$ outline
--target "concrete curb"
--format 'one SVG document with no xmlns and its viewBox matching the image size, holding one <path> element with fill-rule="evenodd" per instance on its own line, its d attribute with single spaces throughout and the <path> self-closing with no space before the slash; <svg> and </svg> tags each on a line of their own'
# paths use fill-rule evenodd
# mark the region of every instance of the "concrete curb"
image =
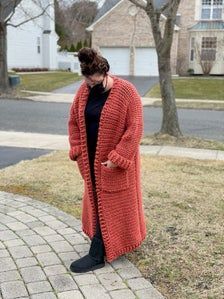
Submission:
<svg viewBox="0 0 224 299">
<path fill-rule="evenodd" d="M 22 147 L 43 149 L 62 150 L 68 150 L 69 148 L 68 136 L 64 135 L 43 134 L 35 133 L 16 132 L 6 131 L 0 131 L 0 146 L 5 146 Z M 142 154 L 146 154 L 162 156 L 186 157 L 195 159 L 206 160 L 215 160 L 224 161 L 224 151 L 204 149 L 192 148 L 177 147 L 171 146 L 141 145 L 140 150 Z"/>
<path fill-rule="evenodd" d="M 23 99 L 25 98 L 31 100 L 35 101 L 48 102 L 55 102 L 68 103 L 72 103 L 75 95 L 76 94 L 58 93 L 46 92 L 30 91 L 25 91 L 34 94 L 34 96 L 24 96 Z M 212 103 L 218 104 L 222 103 L 222 101 L 214 100 L 191 99 L 178 99 L 177 97 L 176 102 L 182 103 L 180 102 L 197 103 Z M 150 106 L 154 105 L 155 102 L 161 101 L 161 98 L 160 98 L 141 97 L 143 106 Z"/>
</svg>

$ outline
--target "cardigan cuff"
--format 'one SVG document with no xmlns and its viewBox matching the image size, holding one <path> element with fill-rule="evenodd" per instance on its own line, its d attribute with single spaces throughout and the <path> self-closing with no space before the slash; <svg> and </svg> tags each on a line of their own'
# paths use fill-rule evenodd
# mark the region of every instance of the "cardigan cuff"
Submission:
<svg viewBox="0 0 224 299">
<path fill-rule="evenodd" d="M 108 155 L 107 158 L 115 164 L 120 167 L 124 169 L 126 169 L 131 165 L 132 161 L 128 159 L 125 158 L 116 152 L 116 150 L 112 150 Z"/>
<path fill-rule="evenodd" d="M 79 154 L 81 154 L 81 147 L 80 145 L 76 145 L 78 146 L 71 147 L 69 151 L 69 157 L 72 161 L 76 161 Z"/>
</svg>

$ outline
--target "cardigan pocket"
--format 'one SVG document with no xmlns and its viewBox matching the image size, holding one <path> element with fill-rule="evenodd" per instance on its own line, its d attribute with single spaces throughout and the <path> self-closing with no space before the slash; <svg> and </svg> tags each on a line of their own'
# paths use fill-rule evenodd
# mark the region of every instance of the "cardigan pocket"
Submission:
<svg viewBox="0 0 224 299">
<path fill-rule="evenodd" d="M 123 169 L 119 167 L 110 168 L 102 164 L 101 165 L 101 186 L 102 190 L 110 192 L 113 192 L 125 190 L 129 187 L 128 176 L 127 170 Z"/>
<path fill-rule="evenodd" d="M 78 164 L 79 171 L 83 179 L 84 179 L 84 172 L 83 165 L 82 154 L 79 154 L 77 157 L 77 161 L 76 159 L 77 162 L 77 166 Z"/>
</svg>

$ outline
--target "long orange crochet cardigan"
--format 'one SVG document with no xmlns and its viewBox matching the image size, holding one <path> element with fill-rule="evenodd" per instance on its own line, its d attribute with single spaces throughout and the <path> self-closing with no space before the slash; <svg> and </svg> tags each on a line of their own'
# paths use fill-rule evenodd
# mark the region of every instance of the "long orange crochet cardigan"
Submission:
<svg viewBox="0 0 224 299">
<path fill-rule="evenodd" d="M 146 225 L 143 206 L 141 186 L 140 157 L 140 142 L 143 132 L 143 109 L 141 99 L 135 87 L 128 81 L 114 75 L 110 75 L 114 80 L 112 88 L 101 112 L 94 166 L 98 207 L 98 212 L 100 223 L 106 254 L 106 260 L 110 262 L 125 253 L 131 251 L 140 245 L 146 236 Z M 68 123 L 68 131 L 70 147 L 69 154 L 70 159 L 77 162 L 80 173 L 84 181 L 84 191 L 82 199 L 82 231 L 92 239 L 96 231 L 96 208 L 94 202 L 94 196 L 88 157 L 87 141 L 84 112 L 88 97 L 89 90 L 85 80 L 78 90 L 71 106 Z M 109 159 L 118 166 L 114 168 L 109 168 L 101 163 Z"/>
</svg>

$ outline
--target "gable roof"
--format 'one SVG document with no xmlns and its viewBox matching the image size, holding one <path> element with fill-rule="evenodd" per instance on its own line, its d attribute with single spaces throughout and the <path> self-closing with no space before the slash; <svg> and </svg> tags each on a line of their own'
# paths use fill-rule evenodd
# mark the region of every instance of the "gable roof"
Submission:
<svg viewBox="0 0 224 299">
<path fill-rule="evenodd" d="M 95 24 L 104 17 L 113 9 L 123 1 L 124 0 L 105 0 L 104 4 L 102 5 L 94 19 L 92 24 L 85 29 L 88 31 L 92 31 Z"/>
<path fill-rule="evenodd" d="M 103 4 L 96 15 L 94 19 L 92 24 L 86 28 L 87 31 L 91 31 L 93 30 L 93 26 L 102 18 L 107 15 L 107 14 L 124 0 L 105 0 Z M 154 5 L 156 8 L 160 8 L 163 4 L 167 3 L 168 0 L 154 0 Z M 164 10 L 164 15 L 166 15 L 166 13 Z"/>
<path fill-rule="evenodd" d="M 17 7 L 22 0 L 11 1 L 5 0 L 1 0 L 1 7 L 2 5 L 1 9 L 2 9 L 1 21 L 5 21 L 13 11 L 15 7 Z"/>
<path fill-rule="evenodd" d="M 94 23 L 105 14 L 111 10 L 114 6 L 120 2 L 122 1 L 120 0 L 106 0 L 99 10 L 94 19 L 93 22 Z"/>
</svg>

